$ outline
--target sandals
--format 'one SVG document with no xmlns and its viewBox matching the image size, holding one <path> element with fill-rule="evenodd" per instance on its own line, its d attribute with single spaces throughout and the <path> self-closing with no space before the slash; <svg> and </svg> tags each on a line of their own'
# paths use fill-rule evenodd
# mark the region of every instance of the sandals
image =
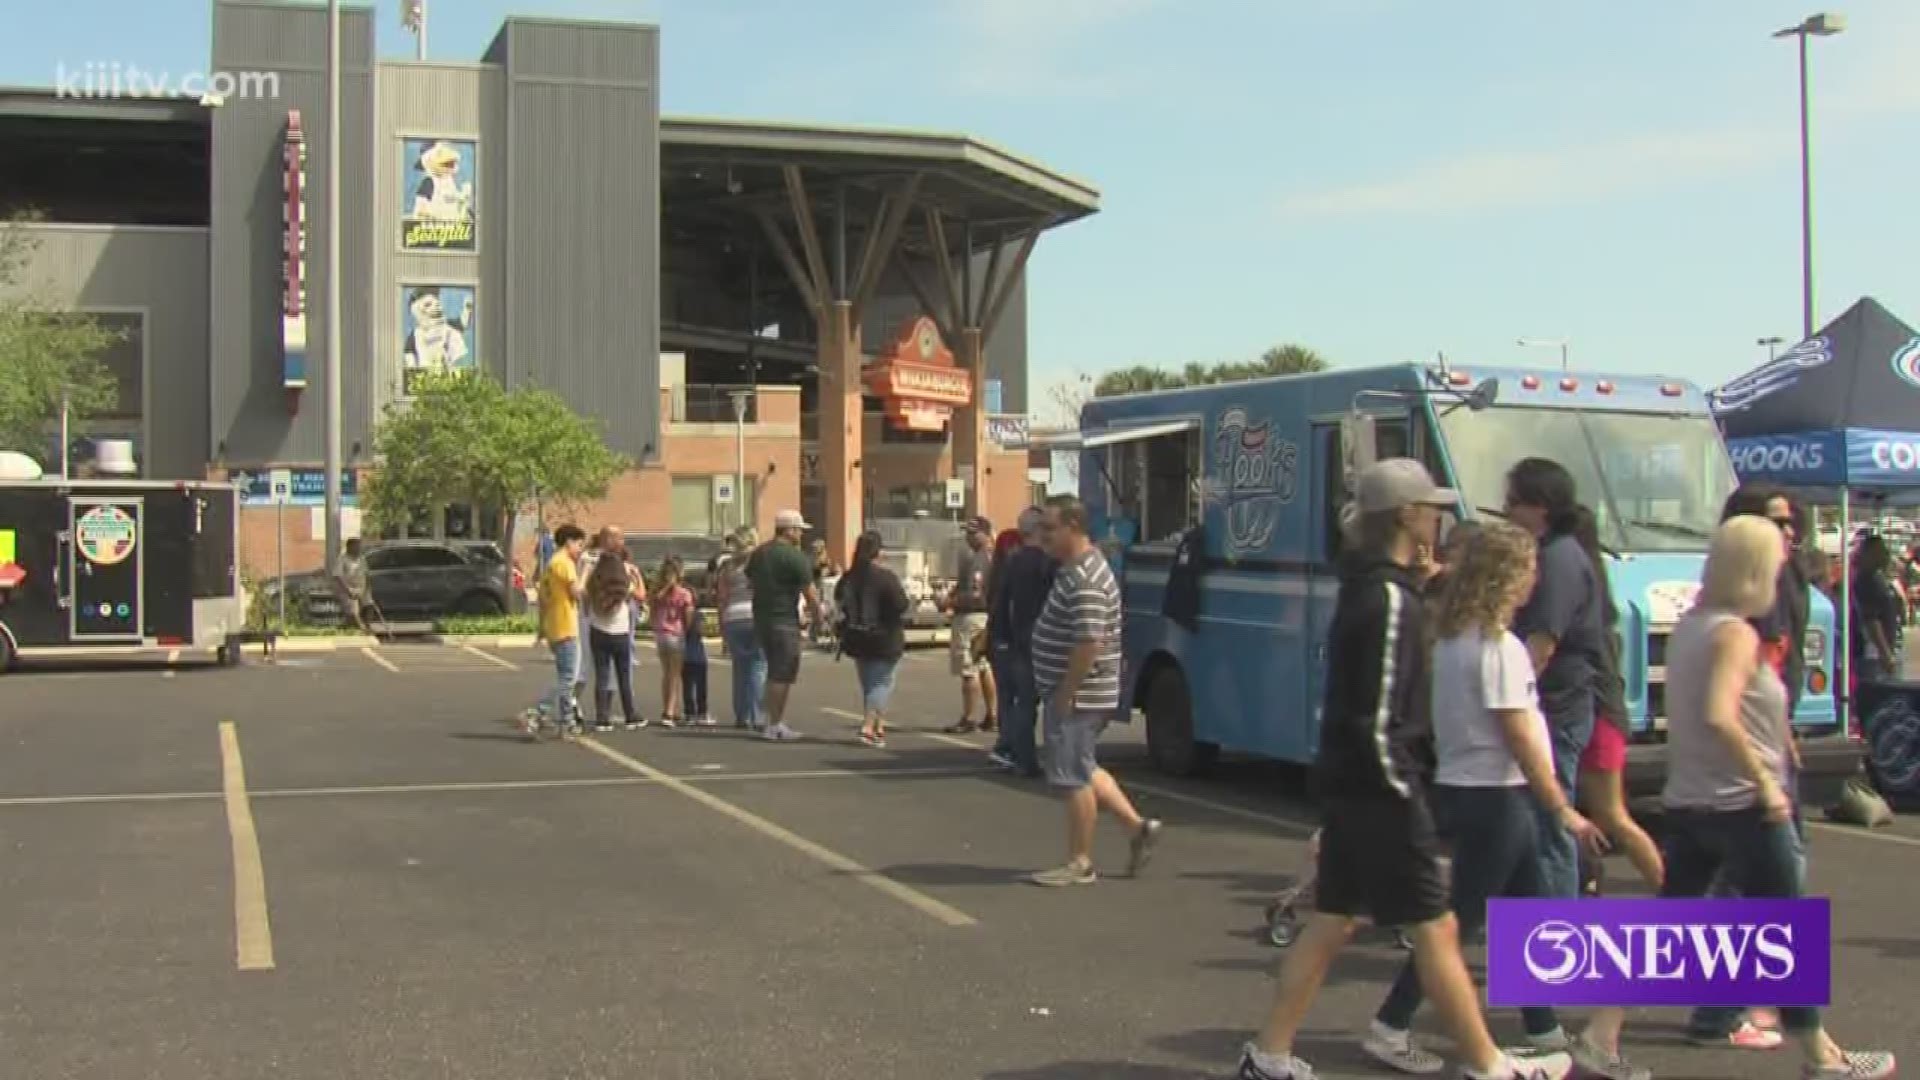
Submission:
<svg viewBox="0 0 1920 1080">
<path fill-rule="evenodd" d="M 943 729 L 944 734 L 956 735 L 969 734 L 981 729 L 970 719 L 963 719 Z"/>
</svg>

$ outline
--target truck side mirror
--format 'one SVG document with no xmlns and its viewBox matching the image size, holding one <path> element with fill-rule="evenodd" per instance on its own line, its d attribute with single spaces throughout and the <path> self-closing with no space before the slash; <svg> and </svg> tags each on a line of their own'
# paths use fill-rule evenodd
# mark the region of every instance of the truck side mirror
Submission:
<svg viewBox="0 0 1920 1080">
<path fill-rule="evenodd" d="M 1377 445 L 1374 420 L 1372 416 L 1357 409 L 1342 418 L 1340 432 L 1344 471 L 1350 491 L 1357 479 L 1358 475 L 1373 463 L 1377 456 Z"/>
<path fill-rule="evenodd" d="M 1470 411 L 1475 412 L 1482 411 L 1497 402 L 1500 381 L 1496 378 L 1487 378 L 1480 383 L 1467 395 L 1466 403 Z"/>
</svg>

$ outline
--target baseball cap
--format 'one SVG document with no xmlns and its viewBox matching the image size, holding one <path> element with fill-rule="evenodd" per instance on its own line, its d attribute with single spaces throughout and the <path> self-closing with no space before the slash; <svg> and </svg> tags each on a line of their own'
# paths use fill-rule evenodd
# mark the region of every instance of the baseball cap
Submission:
<svg viewBox="0 0 1920 1080">
<path fill-rule="evenodd" d="M 807 530 L 813 527 L 805 519 L 802 513 L 796 510 L 781 510 L 775 516 L 775 530 L 783 530 L 792 529 Z"/>
<path fill-rule="evenodd" d="M 1356 502 L 1361 513 L 1374 513 L 1390 511 L 1413 505 L 1452 507 L 1459 503 L 1458 491 L 1437 486 L 1426 468 L 1420 462 L 1406 458 L 1392 458 L 1376 462 L 1361 472 L 1356 487 Z"/>
<path fill-rule="evenodd" d="M 989 519 L 984 516 L 975 516 L 968 519 L 965 526 L 966 530 L 989 536 L 993 535 L 992 525 Z"/>
</svg>

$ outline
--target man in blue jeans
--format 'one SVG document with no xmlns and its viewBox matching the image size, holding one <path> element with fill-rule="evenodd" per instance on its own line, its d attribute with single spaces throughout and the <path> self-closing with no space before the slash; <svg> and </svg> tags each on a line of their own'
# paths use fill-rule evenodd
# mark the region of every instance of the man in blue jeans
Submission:
<svg viewBox="0 0 1920 1080">
<path fill-rule="evenodd" d="M 1506 513 L 1512 523 L 1531 532 L 1539 542 L 1536 585 L 1526 604 L 1516 614 L 1513 631 L 1525 643 L 1538 675 L 1540 704 L 1547 721 L 1555 775 L 1569 801 L 1575 798 L 1578 763 L 1596 723 L 1596 689 L 1604 645 L 1604 602 L 1593 560 L 1572 533 L 1579 509 L 1573 477 L 1557 462 L 1531 457 L 1516 464 L 1507 474 Z M 1541 815 L 1539 841 L 1546 896 L 1573 899 L 1580 894 L 1579 856 L 1574 840 L 1557 819 Z"/>
<path fill-rule="evenodd" d="M 583 592 L 583 582 L 577 563 L 585 547 L 585 532 L 569 523 L 556 530 L 557 550 L 541 573 L 538 592 L 541 638 L 547 642 L 555 660 L 556 684 L 546 701 L 551 721 L 563 738 L 579 734 L 574 686 L 580 670 L 579 602 Z M 539 734 L 540 710 L 536 707 L 523 718 L 529 734 Z"/>
<path fill-rule="evenodd" d="M 1001 731 L 989 757 L 997 765 L 1029 778 L 1041 776 L 1035 734 L 1039 702 L 1034 677 L 1031 643 L 1034 627 L 1051 590 L 1056 563 L 1041 545 L 1040 528 L 1044 513 L 1031 507 L 1021 514 L 1016 525 L 1023 543 L 1008 556 L 993 581 L 988 624 L 990 655 L 996 682 Z"/>
</svg>

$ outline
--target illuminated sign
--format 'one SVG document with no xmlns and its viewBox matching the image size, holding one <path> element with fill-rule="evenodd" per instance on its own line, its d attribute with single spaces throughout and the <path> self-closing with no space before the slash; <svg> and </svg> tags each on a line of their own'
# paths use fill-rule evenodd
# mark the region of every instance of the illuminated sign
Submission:
<svg viewBox="0 0 1920 1080">
<path fill-rule="evenodd" d="M 953 408 L 968 406 L 973 400 L 973 374 L 956 366 L 953 355 L 941 340 L 936 324 L 924 316 L 910 325 L 867 371 L 867 390 L 884 400 L 886 416 L 896 427 L 916 431 L 940 431 L 952 416 Z"/>
<path fill-rule="evenodd" d="M 283 151 L 283 188 L 285 197 L 283 217 L 283 386 L 291 391 L 306 387 L 307 329 L 307 305 L 305 263 L 307 228 L 305 209 L 305 139 L 299 110 L 290 110 Z"/>
</svg>

